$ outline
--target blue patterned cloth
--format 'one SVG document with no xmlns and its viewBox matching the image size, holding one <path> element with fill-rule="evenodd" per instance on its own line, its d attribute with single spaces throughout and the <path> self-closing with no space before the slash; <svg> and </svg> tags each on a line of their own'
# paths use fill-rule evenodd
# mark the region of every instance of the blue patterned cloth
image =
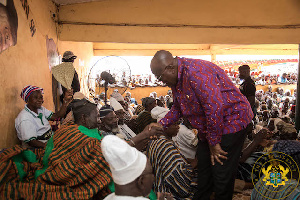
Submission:
<svg viewBox="0 0 300 200">
<path fill-rule="evenodd" d="M 300 142 L 296 140 L 280 140 L 274 145 L 273 150 L 274 151 L 276 151 L 284 153 L 290 155 L 298 165 L 299 167 L 300 165 Z"/>
</svg>

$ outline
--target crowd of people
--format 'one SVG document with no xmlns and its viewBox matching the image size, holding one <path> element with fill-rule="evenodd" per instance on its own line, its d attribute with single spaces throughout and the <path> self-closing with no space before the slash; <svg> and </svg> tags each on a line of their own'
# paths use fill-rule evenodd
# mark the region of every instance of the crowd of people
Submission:
<svg viewBox="0 0 300 200">
<path fill-rule="evenodd" d="M 271 85 L 290 84 L 295 84 L 297 83 L 298 75 L 297 73 L 291 73 L 285 72 L 281 74 L 267 74 L 261 71 L 257 72 L 251 72 L 251 78 L 255 81 L 256 85 Z M 238 72 L 234 70 L 224 70 L 226 71 L 228 76 L 230 77 L 232 81 L 238 85 L 243 81 L 238 77 Z"/>
<path fill-rule="evenodd" d="M 149 87 L 166 86 L 163 82 L 159 81 L 154 77 L 151 75 L 147 75 L 149 74 L 141 76 L 142 75 L 131 75 L 131 76 L 126 78 L 124 77 L 116 77 L 115 75 L 115 78 L 117 78 L 114 83 L 108 85 L 108 87 L 113 87 L 111 88 L 118 87 L 127 87 L 131 89 L 133 89 L 137 87 Z M 103 81 L 101 81 L 101 78 L 98 78 L 96 82 L 96 87 L 103 87 L 104 85 Z"/>
<path fill-rule="evenodd" d="M 252 109 L 255 115 L 253 119 L 253 125 L 252 129 L 248 134 L 244 144 L 243 151 L 238 168 L 236 185 L 238 183 L 237 190 L 245 189 L 245 190 L 254 188 L 253 181 L 256 178 L 261 176 L 257 173 L 253 173 L 253 167 L 260 157 L 273 151 L 282 152 L 292 157 L 297 162 L 298 166 L 300 162 L 300 154 L 299 138 L 297 130 L 295 128 L 295 118 L 296 98 L 297 92 L 295 88 L 293 93 L 289 90 L 284 91 L 282 87 L 278 87 L 276 92 L 272 92 L 273 88 L 269 84 L 267 91 L 260 90 L 254 91 L 248 86 L 247 91 L 255 96 Z M 272 191 L 272 187 L 267 189 Z M 275 194 L 274 198 L 279 198 Z M 290 198 L 294 198 L 292 194 Z M 248 77 L 250 74 L 248 70 Z M 295 178 L 296 181 L 299 178 Z"/>
<path fill-rule="evenodd" d="M 239 68 L 239 77 L 245 81 L 238 87 L 232 82 L 227 73 L 216 65 L 207 61 L 173 56 L 170 52 L 161 50 L 154 55 L 150 67 L 157 80 L 172 88 L 163 96 L 158 97 L 155 91 L 144 97 L 139 105 L 129 91 L 122 95 L 116 90 L 106 99 L 105 94 L 101 94 L 96 98 L 91 100 L 79 92 L 74 92 L 72 88 L 64 91 L 61 108 L 58 112 L 54 113 L 43 107 L 43 89 L 32 85 L 22 88 L 21 96 L 25 103 L 25 107 L 15 120 L 17 135 L 22 144 L 3 150 L 0 154 L 0 192 L 1 199 L 103 199 L 107 200 L 128 199 L 205 199 L 239 199 L 234 192 L 254 188 L 252 180 L 252 167 L 259 156 L 270 151 L 280 151 L 292 156 L 296 162 L 300 163 L 300 145 L 297 132 L 294 127 L 295 119 L 296 91 L 284 91 L 280 87 L 277 92 L 272 92 L 272 87 L 268 86 L 268 91 L 256 90 L 254 81 L 251 77 L 249 66 L 244 65 Z M 57 119 L 62 124 L 54 130 L 48 121 Z"/>
<path fill-rule="evenodd" d="M 263 68 L 261 63 L 257 64 L 254 60 L 254 63 L 250 62 L 251 67 L 251 71 L 250 75 L 252 80 L 254 80 L 256 85 L 268 85 L 291 84 L 297 84 L 298 74 L 294 67 L 291 63 L 293 63 L 297 60 L 290 59 L 284 60 L 288 63 L 284 69 L 277 70 L 271 71 L 270 69 L 265 71 L 261 69 L 262 71 L 256 70 L 259 68 Z M 116 82 L 112 84 L 109 84 L 109 87 L 123 87 L 128 86 L 128 88 L 133 89 L 136 87 L 146 87 L 167 86 L 163 82 L 158 80 L 153 74 L 144 74 L 140 75 L 132 75 L 129 77 L 116 77 Z M 243 81 L 239 76 L 239 73 L 237 67 L 243 65 L 243 63 L 249 63 L 249 61 L 229 62 L 227 66 L 221 61 L 217 61 L 214 63 L 222 68 L 236 85 L 240 85 Z M 274 60 L 265 60 L 266 64 L 271 65 L 277 64 L 272 62 Z M 96 85 L 99 87 L 100 80 L 100 78 Z M 293 69 L 289 69 L 289 66 L 292 66 Z"/>
<path fill-rule="evenodd" d="M 284 72 L 280 74 L 267 74 L 262 71 L 258 71 L 260 72 L 251 72 L 251 78 L 255 81 L 256 85 L 269 85 L 290 84 L 295 84 L 297 83 L 298 75 L 299 74 L 295 73 Z M 133 75 L 129 78 L 129 82 L 120 81 L 113 84 L 110 84 L 109 87 L 123 87 L 127 86 L 131 89 L 133 89 L 137 87 L 147 87 L 166 86 L 163 82 L 159 81 L 154 77 L 151 75 Z M 234 68 L 229 69 L 231 70 L 225 70 L 225 71 L 232 81 L 234 83 L 238 85 L 242 83 L 244 81 L 238 77 L 238 71 L 234 70 Z"/>
</svg>

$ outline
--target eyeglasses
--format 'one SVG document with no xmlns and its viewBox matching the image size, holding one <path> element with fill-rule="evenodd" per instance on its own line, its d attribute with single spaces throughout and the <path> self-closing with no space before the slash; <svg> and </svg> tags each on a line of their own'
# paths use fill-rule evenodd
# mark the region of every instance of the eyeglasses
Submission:
<svg viewBox="0 0 300 200">
<path fill-rule="evenodd" d="M 163 81 L 161 79 L 164 73 L 168 66 L 167 65 L 159 77 L 156 77 L 158 81 Z"/>
<path fill-rule="evenodd" d="M 156 76 L 156 77 L 158 81 L 162 81 L 162 77 L 165 72 L 168 68 L 172 68 L 173 67 L 173 63 L 174 59 L 172 62 L 172 63 L 166 66 L 163 71 L 159 77 Z"/>
</svg>

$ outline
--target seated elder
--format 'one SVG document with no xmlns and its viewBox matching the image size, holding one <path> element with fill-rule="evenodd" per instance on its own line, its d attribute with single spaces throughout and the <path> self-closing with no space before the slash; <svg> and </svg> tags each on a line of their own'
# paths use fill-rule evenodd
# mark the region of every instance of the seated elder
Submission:
<svg viewBox="0 0 300 200">
<path fill-rule="evenodd" d="M 1 154 L 0 161 L 0 173 L 0 191 L 5 191 L 0 194 L 0 199 L 90 199 L 94 197 L 97 199 L 103 199 L 107 194 L 112 193 L 108 189 L 108 184 L 112 181 L 111 174 L 107 163 L 104 159 L 101 148 L 101 141 L 103 136 L 97 128 L 98 123 L 97 120 L 98 114 L 97 109 L 97 105 L 92 103 L 85 99 L 73 101 L 71 105 L 74 117 L 75 123 L 71 122 L 59 128 L 46 144 L 46 148 L 37 148 L 29 150 L 19 145 L 7 149 Z M 138 148 L 139 144 L 143 144 L 144 138 L 149 138 L 157 132 L 156 127 L 132 139 Z"/>
<path fill-rule="evenodd" d="M 110 135 L 115 135 L 120 137 L 121 138 L 125 138 L 125 140 L 128 140 L 130 144 L 134 146 L 139 150 L 144 150 L 146 146 L 147 146 L 149 141 L 152 137 L 154 133 L 158 133 L 158 134 L 162 132 L 159 127 L 154 127 L 154 130 L 149 130 L 148 126 L 146 126 L 144 130 L 139 134 L 137 135 L 133 135 L 133 133 L 131 139 L 130 137 L 126 138 L 120 130 L 118 124 L 118 118 L 114 110 L 114 108 L 108 105 L 104 105 L 100 110 L 100 116 L 101 122 L 99 125 L 99 129 L 101 133 L 101 135 L 105 136 Z"/>
<path fill-rule="evenodd" d="M 110 99 L 110 103 L 111 107 L 113 107 L 118 120 L 118 131 L 126 140 L 130 140 L 131 138 L 136 136 L 136 134 L 124 123 L 125 119 L 125 114 L 124 109 L 121 104 L 112 97 Z"/>
<path fill-rule="evenodd" d="M 178 122 L 177 124 L 173 124 L 166 129 L 165 128 L 163 135 L 159 139 L 155 140 L 151 140 L 148 146 L 147 151 L 147 156 L 152 166 L 154 173 L 155 177 L 154 188 L 153 188 L 155 192 L 166 192 L 171 193 L 174 199 L 192 199 L 195 192 L 197 188 L 196 183 L 197 178 L 194 169 L 197 166 L 189 164 L 187 160 L 180 152 L 171 137 L 175 137 L 178 133 L 179 127 Z M 161 115 L 157 115 L 157 121 L 164 117 L 165 113 L 164 111 Z"/>
<path fill-rule="evenodd" d="M 156 120 L 151 117 L 151 110 L 158 105 L 156 105 L 156 99 L 155 99 L 151 97 L 147 97 L 142 99 L 142 106 L 146 109 L 139 113 L 139 114 L 136 120 L 137 126 L 137 134 L 138 134 L 143 131 L 146 126 L 154 122 L 156 122 Z"/>
<path fill-rule="evenodd" d="M 20 141 L 22 141 L 23 146 L 25 147 L 44 148 L 46 145 L 46 143 L 53 134 L 53 132 L 49 123 L 48 120 L 54 120 L 64 116 L 66 112 L 68 104 L 72 100 L 73 90 L 67 90 L 65 94 L 63 103 L 60 110 L 56 114 L 48 110 L 44 107 L 42 105 L 44 101 L 43 98 L 43 89 L 39 87 L 28 85 L 22 89 L 21 98 L 27 103 L 24 108 L 19 114 L 15 120 L 15 127 L 17 131 L 17 135 Z"/>
<path fill-rule="evenodd" d="M 101 132 L 103 136 L 110 135 L 115 135 L 119 134 L 118 123 L 118 119 L 114 111 L 114 108 L 109 105 L 103 105 L 99 111 L 100 119 L 101 121 L 98 128 Z"/>
<path fill-rule="evenodd" d="M 109 186 L 113 190 L 113 184 L 115 192 L 107 196 L 104 200 L 144 200 L 149 199 L 170 200 L 174 200 L 169 193 L 158 193 L 157 196 L 152 192 L 150 193 L 154 180 L 153 170 L 149 161 L 146 156 L 135 148 L 132 147 L 125 142 L 121 139 L 115 136 L 109 135 L 102 140 L 101 145 L 104 156 L 110 167 L 114 183 Z M 150 198 L 144 198 L 147 196 Z"/>
<path fill-rule="evenodd" d="M 130 108 L 129 110 L 129 104 L 124 99 L 122 95 L 118 92 L 113 92 L 111 96 L 111 97 L 115 99 L 121 104 L 124 109 L 125 117 L 125 122 L 126 124 L 129 123 L 132 118 L 136 118 L 138 116 L 134 116 L 131 110 Z"/>
<path fill-rule="evenodd" d="M 182 155 L 187 159 L 189 163 L 192 162 L 196 162 L 196 160 L 193 161 L 195 158 L 197 147 L 198 140 L 197 136 L 193 130 L 191 130 L 192 128 L 188 120 L 184 119 L 182 124 L 179 125 L 179 130 L 176 136 L 172 138 L 179 150 Z M 157 106 L 156 107 L 152 109 L 151 114 L 152 118 L 156 119 L 160 116 L 164 116 L 165 114 L 169 112 L 169 109 Z"/>
<path fill-rule="evenodd" d="M 129 145 L 123 140 L 113 135 L 110 135 L 103 138 L 101 145 L 102 149 L 105 159 L 109 164 L 113 179 L 115 187 L 115 192 L 106 197 L 104 200 L 108 200 L 127 199 L 144 200 L 150 193 L 154 179 L 152 168 L 150 164 L 145 155 Z"/>
<path fill-rule="evenodd" d="M 246 138 L 239 162 L 237 174 L 236 179 L 242 180 L 246 182 L 246 183 L 250 183 L 252 184 L 247 184 L 246 187 L 253 187 L 252 182 L 252 178 L 257 176 L 260 174 L 254 173 L 253 174 L 252 169 L 255 163 L 260 157 L 266 153 L 267 149 L 271 147 L 276 141 L 270 139 L 274 135 L 266 128 L 261 127 L 263 126 L 258 125 L 257 124 L 253 130 L 248 130 L 251 132 L 248 136 L 252 135 L 253 140 Z"/>
</svg>

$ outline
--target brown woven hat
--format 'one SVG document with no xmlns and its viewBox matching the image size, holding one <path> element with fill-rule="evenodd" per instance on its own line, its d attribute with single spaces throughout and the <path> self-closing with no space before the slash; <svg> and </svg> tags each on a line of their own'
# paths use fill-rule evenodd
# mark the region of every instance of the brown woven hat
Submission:
<svg viewBox="0 0 300 200">
<path fill-rule="evenodd" d="M 73 99 L 79 99 L 80 100 L 86 98 L 87 100 L 87 98 L 84 94 L 80 92 L 76 92 L 75 94 L 74 92 Z"/>
<path fill-rule="evenodd" d="M 77 57 L 77 55 L 76 57 L 72 51 L 65 51 L 63 55 L 63 58 L 66 59 L 74 58 L 75 60 Z"/>
<path fill-rule="evenodd" d="M 63 86 L 68 89 L 71 89 L 71 85 L 74 77 L 75 69 L 73 66 L 73 63 L 69 62 L 64 62 L 64 63 L 57 65 L 52 68 L 52 73 L 55 78 L 58 82 L 62 84 L 62 86 Z"/>
</svg>

